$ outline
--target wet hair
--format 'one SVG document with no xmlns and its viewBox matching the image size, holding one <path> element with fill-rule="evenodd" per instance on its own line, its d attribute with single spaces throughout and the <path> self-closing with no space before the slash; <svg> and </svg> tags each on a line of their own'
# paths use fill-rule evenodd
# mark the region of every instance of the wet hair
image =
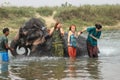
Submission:
<svg viewBox="0 0 120 80">
<path fill-rule="evenodd" d="M 71 30 L 72 26 L 75 26 L 75 31 L 76 29 L 76 25 L 74 25 L 72 24 L 69 28 L 69 32 Z"/>
<path fill-rule="evenodd" d="M 9 31 L 9 28 L 4 28 L 3 31 L 3 33 L 7 33 L 5 32 Z"/>
<path fill-rule="evenodd" d="M 55 27 L 54 25 L 54 29 L 56 29 L 58 24 L 61 22 L 56 22 Z"/>
<path fill-rule="evenodd" d="M 95 24 L 95 26 L 97 29 L 101 29 L 102 27 L 102 25 L 100 24 Z"/>
</svg>

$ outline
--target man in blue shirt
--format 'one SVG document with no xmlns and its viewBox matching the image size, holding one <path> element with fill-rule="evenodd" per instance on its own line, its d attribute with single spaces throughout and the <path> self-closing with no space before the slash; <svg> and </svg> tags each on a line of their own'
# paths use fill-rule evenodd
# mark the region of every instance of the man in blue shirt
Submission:
<svg viewBox="0 0 120 80">
<path fill-rule="evenodd" d="M 0 53 L 2 57 L 2 61 L 7 61 L 5 62 L 9 61 L 8 52 L 8 48 L 11 52 L 12 50 L 8 45 L 8 40 L 7 36 L 9 35 L 9 29 L 8 28 L 4 28 L 3 31 L 3 33 L 4 35 L 0 37 Z"/>
<path fill-rule="evenodd" d="M 100 24 L 95 24 L 95 26 L 83 29 L 81 32 L 81 33 L 86 30 L 88 32 L 87 43 L 87 48 L 89 57 L 95 58 L 93 57 L 98 57 L 98 51 L 99 53 L 97 45 L 97 40 L 100 38 L 101 34 L 102 25 Z"/>
</svg>

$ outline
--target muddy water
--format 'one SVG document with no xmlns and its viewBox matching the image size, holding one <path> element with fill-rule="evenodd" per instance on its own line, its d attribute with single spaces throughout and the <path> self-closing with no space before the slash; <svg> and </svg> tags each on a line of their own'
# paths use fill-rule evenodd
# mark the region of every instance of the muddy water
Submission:
<svg viewBox="0 0 120 80">
<path fill-rule="evenodd" d="M 120 50 L 120 31 L 112 31 L 107 32 L 103 32 L 101 39 L 97 42 L 99 42 L 99 47 L 100 51 L 99 58 L 95 59 L 89 59 L 87 55 L 85 56 L 80 57 L 76 59 L 63 58 L 53 57 L 25 57 L 19 56 L 21 57 L 13 58 L 11 56 L 11 59 L 9 63 L 0 63 L 0 80 L 120 80 Z"/>
</svg>

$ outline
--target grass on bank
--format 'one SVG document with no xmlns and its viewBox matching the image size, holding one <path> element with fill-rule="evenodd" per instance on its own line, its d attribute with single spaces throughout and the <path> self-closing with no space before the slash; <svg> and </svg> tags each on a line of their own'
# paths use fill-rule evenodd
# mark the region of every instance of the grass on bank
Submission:
<svg viewBox="0 0 120 80">
<path fill-rule="evenodd" d="M 74 6 L 66 6 L 56 7 L 41 7 L 37 8 L 29 7 L 0 7 L 0 28 L 2 31 L 3 27 L 9 27 L 13 29 L 13 33 L 12 34 L 14 33 L 14 29 L 18 29 L 27 21 L 31 18 L 34 17 L 36 17 L 36 13 L 40 15 L 41 16 L 52 16 L 52 15 L 54 11 L 58 12 L 54 15 L 54 19 L 56 20 L 58 20 L 62 23 L 65 30 L 66 32 L 68 29 L 68 28 L 71 24 L 75 24 L 76 25 L 78 30 L 82 29 L 85 26 L 92 26 L 97 22 L 101 23 L 104 26 L 108 26 L 104 28 L 104 30 L 119 29 L 120 29 L 120 25 L 117 25 L 117 27 L 113 26 L 115 25 L 119 23 L 120 23 L 120 5 L 99 5 L 101 6 L 95 5 L 85 5 L 83 6 L 76 7 Z M 44 19 L 43 21 L 45 22 Z M 47 24 L 46 22 L 45 24 Z M 0 33 L 1 35 L 1 31 Z"/>
</svg>

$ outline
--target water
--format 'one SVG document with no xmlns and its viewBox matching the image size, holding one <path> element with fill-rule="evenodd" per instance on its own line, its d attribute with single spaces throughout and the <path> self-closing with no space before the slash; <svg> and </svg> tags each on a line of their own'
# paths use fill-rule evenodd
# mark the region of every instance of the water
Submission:
<svg viewBox="0 0 120 80">
<path fill-rule="evenodd" d="M 99 58 L 97 59 L 92 59 L 87 57 L 89 56 L 83 56 L 76 59 L 63 58 L 53 57 L 25 57 L 11 58 L 10 62 L 8 63 L 0 63 L 0 80 L 120 80 L 120 51 L 119 53 L 120 47 L 120 34 L 119 36 L 120 31 L 114 31 L 110 32 L 103 32 L 102 38 L 99 41 L 99 47 L 100 51 Z"/>
</svg>

